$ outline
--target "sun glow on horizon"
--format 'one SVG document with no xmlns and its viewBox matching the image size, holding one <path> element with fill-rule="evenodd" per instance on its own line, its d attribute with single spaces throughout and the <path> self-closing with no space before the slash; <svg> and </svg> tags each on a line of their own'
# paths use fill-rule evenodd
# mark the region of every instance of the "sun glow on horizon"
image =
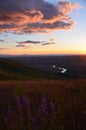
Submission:
<svg viewBox="0 0 86 130">
<path fill-rule="evenodd" d="M 67 55 L 70 54 L 74 55 L 72 54 L 77 55 L 77 54 L 80 55 L 84 55 L 82 54 L 86 55 L 86 50 L 71 50 L 67 49 L 69 50 L 65 49 L 61 49 L 61 51 L 59 48 L 59 51 L 56 47 L 54 50 L 52 48 L 48 50 L 48 49 L 47 45 L 45 49 L 33 48 L 31 48 L 27 49 L 29 48 L 23 49 L 19 48 L 17 49 L 13 49 L 15 48 L 4 50 L 0 50 L 0 54 L 11 55 L 20 55 L 24 54 L 29 55 L 45 55 L 50 54 L 51 55 L 55 54 L 56 55 L 61 54 L 65 55 L 66 53 Z"/>
</svg>

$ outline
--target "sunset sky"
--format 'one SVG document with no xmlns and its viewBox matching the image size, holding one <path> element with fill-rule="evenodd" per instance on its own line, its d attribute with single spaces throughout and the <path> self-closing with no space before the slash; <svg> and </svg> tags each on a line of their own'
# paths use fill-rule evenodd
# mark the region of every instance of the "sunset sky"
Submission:
<svg viewBox="0 0 86 130">
<path fill-rule="evenodd" d="M 84 0 L 0 0 L 0 54 L 10 54 L 14 55 L 27 54 L 78 54 L 86 54 L 86 1 Z"/>
</svg>

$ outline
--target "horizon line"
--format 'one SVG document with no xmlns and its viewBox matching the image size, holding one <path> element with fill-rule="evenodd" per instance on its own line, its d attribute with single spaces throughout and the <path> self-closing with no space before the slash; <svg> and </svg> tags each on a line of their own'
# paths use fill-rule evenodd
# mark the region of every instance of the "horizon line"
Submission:
<svg viewBox="0 0 86 130">
<path fill-rule="evenodd" d="M 0 58 L 1 56 L 4 57 L 17 56 L 86 56 L 86 54 L 0 54 Z"/>
</svg>

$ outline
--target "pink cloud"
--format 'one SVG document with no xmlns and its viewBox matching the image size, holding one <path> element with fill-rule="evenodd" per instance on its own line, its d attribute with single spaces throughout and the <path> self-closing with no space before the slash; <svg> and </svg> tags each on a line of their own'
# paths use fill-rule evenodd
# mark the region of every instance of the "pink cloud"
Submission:
<svg viewBox="0 0 86 130">
<path fill-rule="evenodd" d="M 60 30 L 65 29 L 63 30 L 71 29 L 75 24 L 75 23 L 69 15 L 71 14 L 74 9 L 79 9 L 82 7 L 78 4 L 72 4 L 74 3 L 60 1 L 55 5 L 52 4 L 43 0 L 2 0 L 0 2 L 0 32 L 2 33 L 8 31 L 10 31 L 14 33 L 36 33 L 41 32 L 45 33 L 46 32 L 50 32 L 56 30 Z"/>
</svg>

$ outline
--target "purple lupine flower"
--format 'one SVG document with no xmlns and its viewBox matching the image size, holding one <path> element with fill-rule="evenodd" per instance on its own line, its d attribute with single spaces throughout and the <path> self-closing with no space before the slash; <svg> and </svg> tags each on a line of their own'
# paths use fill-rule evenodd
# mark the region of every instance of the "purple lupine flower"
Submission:
<svg viewBox="0 0 86 130">
<path fill-rule="evenodd" d="M 41 100 L 41 102 L 38 112 L 38 120 L 42 125 L 43 128 L 45 128 L 48 122 L 48 110 L 46 97 L 43 96 Z"/>
<path fill-rule="evenodd" d="M 13 112 L 11 108 L 12 107 L 8 107 L 7 116 L 8 123 L 8 127 L 12 129 L 13 127 L 14 121 L 13 116 Z"/>
<path fill-rule="evenodd" d="M 24 96 L 22 96 L 22 101 L 24 109 L 25 115 L 27 119 L 27 121 L 31 121 L 32 117 L 31 107 L 30 106 L 30 102 L 28 98 Z"/>
<path fill-rule="evenodd" d="M 52 125 L 55 124 L 56 116 L 55 104 L 51 101 L 49 105 L 50 107 L 50 122 Z"/>
<path fill-rule="evenodd" d="M 21 102 L 19 96 L 17 96 L 15 101 L 16 105 L 16 109 L 19 119 L 20 124 L 23 124 L 24 122 L 24 114 L 22 108 Z"/>
<path fill-rule="evenodd" d="M 47 101 L 45 97 L 42 97 L 41 99 L 41 103 L 39 109 L 39 116 L 43 117 L 47 115 Z"/>
<path fill-rule="evenodd" d="M 38 120 L 37 116 L 34 116 L 32 120 L 32 126 L 33 130 L 36 130 L 38 125 Z"/>
</svg>

